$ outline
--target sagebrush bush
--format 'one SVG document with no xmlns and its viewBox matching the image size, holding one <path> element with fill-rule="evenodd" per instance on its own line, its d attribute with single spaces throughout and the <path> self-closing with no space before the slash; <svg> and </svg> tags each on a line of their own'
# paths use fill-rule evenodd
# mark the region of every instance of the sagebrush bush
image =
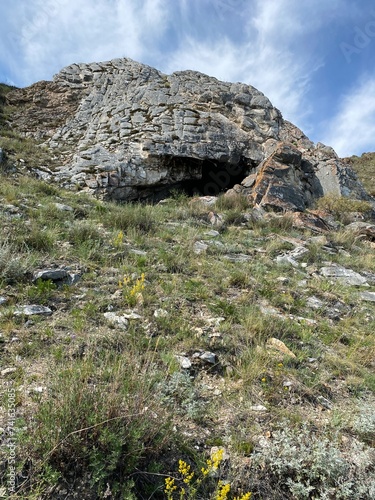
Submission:
<svg viewBox="0 0 375 500">
<path fill-rule="evenodd" d="M 358 413 L 353 422 L 352 427 L 355 432 L 359 434 L 362 439 L 370 444 L 375 445 L 375 415 L 374 411 L 373 406 L 364 402 L 360 404 L 358 409 Z"/>
<path fill-rule="evenodd" d="M 22 281 L 26 273 L 32 268 L 32 260 L 29 254 L 18 252 L 14 246 L 6 241 L 0 242 L 0 283 L 2 282 L 11 284 L 20 281 Z"/>
<path fill-rule="evenodd" d="M 374 450 L 352 439 L 350 448 L 344 450 L 341 442 L 334 436 L 325 435 L 321 432 L 317 433 L 304 426 L 296 431 L 286 426 L 280 430 L 275 431 L 271 439 L 262 447 L 257 449 L 252 456 L 252 470 L 250 476 L 251 486 L 256 485 L 261 491 L 267 484 L 269 489 L 267 498 L 272 499 L 311 499 L 370 499 L 375 497 L 375 455 Z"/>
</svg>

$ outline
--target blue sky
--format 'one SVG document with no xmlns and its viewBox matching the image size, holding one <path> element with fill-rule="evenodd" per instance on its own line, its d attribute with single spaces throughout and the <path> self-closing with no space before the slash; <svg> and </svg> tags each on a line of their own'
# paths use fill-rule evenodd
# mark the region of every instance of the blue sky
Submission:
<svg viewBox="0 0 375 500">
<path fill-rule="evenodd" d="M 128 57 L 153 66 L 167 73 L 183 69 L 194 69 L 227 81 L 240 81 L 253 85 L 265 94 L 282 112 L 284 117 L 297 125 L 315 142 L 321 141 L 334 147 L 341 157 L 375 150 L 375 0 L 11 0 L 0 0 L 0 81 L 26 86 L 43 79 L 48 81 L 63 67 L 76 62 L 97 62 L 119 57 Z"/>
</svg>

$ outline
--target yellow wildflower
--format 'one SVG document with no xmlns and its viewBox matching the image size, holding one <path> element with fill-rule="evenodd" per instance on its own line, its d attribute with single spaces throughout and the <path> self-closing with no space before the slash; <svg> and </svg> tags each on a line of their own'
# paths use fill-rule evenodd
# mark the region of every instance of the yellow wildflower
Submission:
<svg viewBox="0 0 375 500">
<path fill-rule="evenodd" d="M 252 495 L 252 494 L 253 493 L 249 492 L 245 494 L 240 497 L 234 497 L 234 499 L 232 500 L 250 500 L 250 499 Z"/>
<path fill-rule="evenodd" d="M 167 497 L 168 500 L 172 500 L 173 498 L 173 490 L 174 492 L 177 488 L 176 484 L 175 486 L 175 480 L 172 478 L 169 477 L 165 478 L 165 487 L 164 492 L 166 493 Z"/>
<path fill-rule="evenodd" d="M 183 481 L 187 484 L 189 484 L 191 481 L 194 475 L 194 472 L 191 472 L 191 467 L 187 463 L 182 460 L 179 460 L 179 469 L 178 469 L 180 473 L 183 477 Z"/>
<path fill-rule="evenodd" d="M 226 500 L 228 495 L 230 491 L 230 483 L 224 484 L 220 481 L 219 480 L 218 487 L 218 491 L 216 496 L 216 500 Z"/>
</svg>

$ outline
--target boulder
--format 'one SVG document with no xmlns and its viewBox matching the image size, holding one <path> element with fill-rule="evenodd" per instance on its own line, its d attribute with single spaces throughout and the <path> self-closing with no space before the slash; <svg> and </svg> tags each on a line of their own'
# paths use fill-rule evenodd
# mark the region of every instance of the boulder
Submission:
<svg viewBox="0 0 375 500">
<path fill-rule="evenodd" d="M 212 197 L 228 190 L 233 194 L 243 194 L 259 206 L 280 210 L 303 210 L 323 194 L 330 193 L 364 199 L 368 197 L 351 169 L 339 159 L 332 149 L 320 143 L 315 145 L 296 127 L 283 119 L 281 114 L 262 93 L 248 84 L 223 82 L 195 71 L 181 71 L 168 75 L 146 65 L 125 58 L 99 63 L 70 65 L 59 72 L 52 82 L 40 82 L 25 89 L 18 89 L 8 94 L 8 102 L 20 110 L 13 115 L 18 129 L 45 141 L 59 163 L 51 176 L 64 187 L 84 190 L 103 198 L 125 201 L 139 199 L 162 199 L 173 188 L 179 187 L 193 194 Z"/>
</svg>

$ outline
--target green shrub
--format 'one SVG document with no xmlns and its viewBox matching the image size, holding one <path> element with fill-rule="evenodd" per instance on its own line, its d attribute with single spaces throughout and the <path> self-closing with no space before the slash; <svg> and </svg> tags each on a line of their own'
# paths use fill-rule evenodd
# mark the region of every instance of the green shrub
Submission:
<svg viewBox="0 0 375 500">
<path fill-rule="evenodd" d="M 126 232 L 133 229 L 142 234 L 148 234 L 153 233 L 158 225 L 157 208 L 149 205 L 134 204 L 128 203 L 119 205 L 112 204 L 109 210 L 103 213 L 102 219 L 104 224 L 107 228 L 114 229 Z"/>
<path fill-rule="evenodd" d="M 131 475 L 140 464 L 145 467 L 145 456 L 149 460 L 158 455 L 167 441 L 168 419 L 162 413 L 153 384 L 154 377 L 145 364 L 137 367 L 131 359 L 115 353 L 101 354 L 96 352 L 94 356 L 89 356 L 85 359 L 74 361 L 57 371 L 52 378 L 47 399 L 41 401 L 33 420 L 30 425 L 27 443 L 34 470 L 39 478 L 44 476 L 47 469 L 54 471 L 54 477 L 68 478 L 71 473 L 90 478 L 91 487 L 99 495 L 103 495 L 109 483 L 114 498 L 123 498 L 122 493 L 129 493 L 129 483 Z M 29 483 L 33 484 L 34 479 L 31 475 Z"/>
<path fill-rule="evenodd" d="M 374 498 L 375 492 L 375 471 L 374 450 L 369 448 L 354 440 L 347 451 L 342 450 L 339 440 L 334 437 L 320 432 L 316 434 L 306 426 L 295 430 L 286 425 L 280 430 L 275 431 L 266 446 L 257 449 L 252 456 L 252 468 L 249 478 L 251 486 L 257 485 L 263 489 L 263 498 L 274 499 L 312 499 L 367 499 Z"/>
<path fill-rule="evenodd" d="M 372 206 L 369 202 L 361 200 L 356 200 L 331 194 L 329 194 L 317 200 L 316 205 L 318 209 L 327 211 L 331 213 L 338 220 L 344 223 L 349 222 L 350 220 L 349 214 L 354 212 L 365 213 L 371 210 Z"/>
<path fill-rule="evenodd" d="M 29 254 L 17 252 L 16 248 L 11 244 L 6 241 L 0 242 L 0 282 L 12 284 L 23 280 L 26 274 L 31 269 L 32 261 Z"/>
</svg>

